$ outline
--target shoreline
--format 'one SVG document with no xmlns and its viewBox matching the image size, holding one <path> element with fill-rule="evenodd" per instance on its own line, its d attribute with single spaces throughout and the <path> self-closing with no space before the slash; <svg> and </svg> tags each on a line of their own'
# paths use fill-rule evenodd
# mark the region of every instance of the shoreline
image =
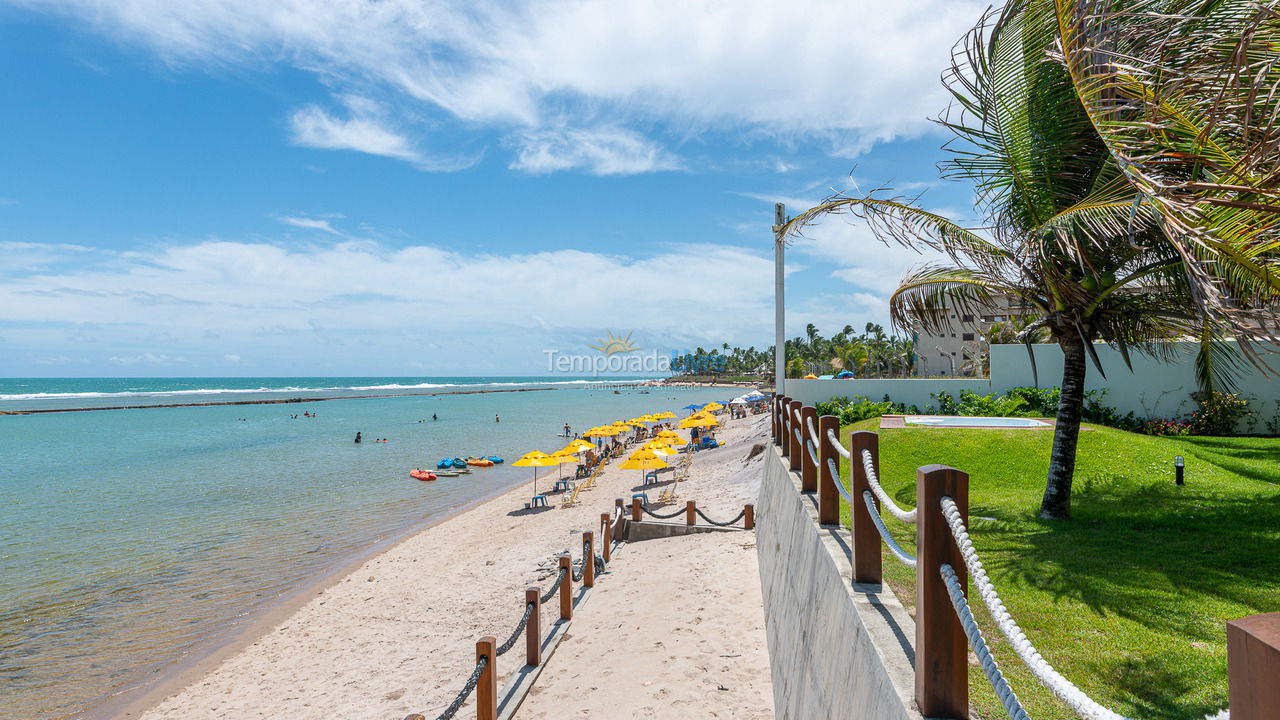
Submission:
<svg viewBox="0 0 1280 720">
<path fill-rule="evenodd" d="M 176 720 L 183 717 L 238 718 L 284 714 L 302 719 L 333 717 L 373 720 L 444 705 L 472 664 L 474 638 L 511 624 L 515 598 L 531 585 L 542 585 L 553 572 L 555 554 L 573 550 L 576 532 L 596 527 L 600 515 L 641 480 L 634 472 L 613 466 L 599 479 L 600 487 L 571 509 L 562 508 L 554 495 L 550 511 L 519 510 L 528 490 L 523 481 L 365 549 L 325 575 L 277 601 L 250 622 L 169 666 L 144 686 L 125 691 L 85 712 L 83 717 Z M 694 475 L 681 490 L 715 515 L 727 515 L 755 496 L 755 488 L 736 489 L 743 455 L 768 428 L 757 419 L 737 421 L 722 429 L 730 449 L 705 451 L 694 456 Z M 515 668 L 500 666 L 500 684 Z"/>
<path fill-rule="evenodd" d="M 428 518 L 411 524 L 333 561 L 330 566 L 301 581 L 297 586 L 284 592 L 248 613 L 232 626 L 212 633 L 194 646 L 184 655 L 149 671 L 149 675 L 107 695 L 99 702 L 72 716 L 85 720 L 110 720 L 114 718 L 136 718 L 158 706 L 167 698 L 200 680 L 223 662 L 257 641 L 328 589 L 345 580 L 370 561 L 388 553 L 426 531 L 448 522 L 514 492 L 530 481 L 520 480 Z M 544 475 L 556 474 L 553 468 Z M 525 390 L 505 390 L 512 393 Z"/>
<path fill-rule="evenodd" d="M 336 400 L 444 396 L 501 393 L 533 392 L 559 390 L 563 388 L 545 387 L 541 388 L 506 388 L 431 392 L 325 396 L 312 398 L 306 397 L 229 401 L 218 401 L 90 407 L 58 408 L 42 408 L 26 410 L 0 410 L 0 415 L 22 415 L 52 413 L 169 408 L 227 406 L 281 404 L 293 404 Z"/>
</svg>

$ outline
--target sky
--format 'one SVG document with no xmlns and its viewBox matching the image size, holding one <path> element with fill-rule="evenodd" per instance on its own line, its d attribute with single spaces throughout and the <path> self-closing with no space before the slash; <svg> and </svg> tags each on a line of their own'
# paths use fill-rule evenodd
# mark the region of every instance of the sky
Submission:
<svg viewBox="0 0 1280 720">
<path fill-rule="evenodd" d="M 773 202 L 797 213 L 835 192 L 889 186 L 962 221 L 972 215 L 972 189 L 937 177 L 945 134 L 933 121 L 948 105 L 939 77 L 954 44 L 978 19 L 986 4 L 959 0 L 861 1 L 438 2 L 431 0 L 0 0 L 0 377 L 547 374 L 547 350 L 583 354 L 610 331 L 660 353 L 729 344 L 765 348 L 773 342 Z M 836 218 L 810 230 L 787 251 L 787 336 L 813 323 L 825 332 L 887 320 L 887 296 L 921 255 L 879 244 L 864 227 Z"/>
</svg>

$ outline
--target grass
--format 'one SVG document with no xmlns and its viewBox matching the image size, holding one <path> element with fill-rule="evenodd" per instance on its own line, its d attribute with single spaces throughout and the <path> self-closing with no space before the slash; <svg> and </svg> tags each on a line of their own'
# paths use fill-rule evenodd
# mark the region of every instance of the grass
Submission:
<svg viewBox="0 0 1280 720">
<path fill-rule="evenodd" d="M 1071 521 L 1044 521 L 1036 515 L 1044 486 L 1052 433 L 1038 430 L 934 429 L 880 430 L 877 418 L 842 428 L 842 438 L 854 429 L 880 432 L 882 485 L 901 507 L 915 506 L 915 467 L 932 463 L 947 464 L 970 473 L 970 535 L 1008 609 L 1047 660 L 1094 699 L 1127 717 L 1196 720 L 1227 706 L 1225 621 L 1252 614 L 1280 611 L 1280 438 L 1150 437 L 1093 425 L 1081 433 Z M 1076 716 L 1023 667 L 973 592 L 973 606 L 992 651 L 1030 715 L 1038 720 L 1070 719 Z M 990 720 L 1005 716 L 979 667 L 970 666 L 971 699 L 980 717 Z M 884 551 L 885 580 L 914 615 L 914 574 Z M 914 551 L 914 530 L 885 513 L 886 523 L 906 550 Z M 1186 486 L 1174 486 L 1173 457 L 1186 457 Z"/>
</svg>

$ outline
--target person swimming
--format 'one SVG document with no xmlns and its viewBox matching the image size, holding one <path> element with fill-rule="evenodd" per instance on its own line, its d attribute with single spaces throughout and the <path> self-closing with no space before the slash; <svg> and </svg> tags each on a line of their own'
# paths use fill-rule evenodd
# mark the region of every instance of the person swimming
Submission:
<svg viewBox="0 0 1280 720">
<path fill-rule="evenodd" d="M 433 421 L 437 421 L 438 419 L 437 415 L 434 412 L 432 418 Z"/>
<path fill-rule="evenodd" d="M 362 441 L 362 434 L 361 432 L 357 432 L 355 436 L 354 442 L 359 445 Z"/>
</svg>

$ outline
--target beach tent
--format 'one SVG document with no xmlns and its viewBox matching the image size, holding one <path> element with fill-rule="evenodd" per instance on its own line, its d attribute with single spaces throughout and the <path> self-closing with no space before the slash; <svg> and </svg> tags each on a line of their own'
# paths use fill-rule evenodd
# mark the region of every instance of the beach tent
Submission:
<svg viewBox="0 0 1280 720">
<path fill-rule="evenodd" d="M 729 401 L 728 405 L 745 405 L 750 403 L 751 401 L 746 395 L 740 396 Z"/>
<path fill-rule="evenodd" d="M 545 453 L 538 451 L 532 451 L 523 456 L 512 464 L 512 466 L 523 467 L 532 467 L 534 474 L 533 480 L 534 490 L 534 495 L 537 495 L 536 487 L 537 471 L 537 467 L 547 467 L 554 466 L 559 464 L 558 459 L 550 457 Z"/>
</svg>

